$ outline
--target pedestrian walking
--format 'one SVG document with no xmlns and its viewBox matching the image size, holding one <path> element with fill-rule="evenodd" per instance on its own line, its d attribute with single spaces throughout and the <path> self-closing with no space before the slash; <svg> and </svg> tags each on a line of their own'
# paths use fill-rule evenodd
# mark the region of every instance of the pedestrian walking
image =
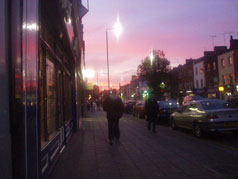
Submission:
<svg viewBox="0 0 238 179">
<path fill-rule="evenodd" d="M 152 92 L 149 97 L 146 99 L 145 106 L 145 111 L 147 116 L 148 124 L 148 130 L 151 130 L 151 124 L 152 126 L 152 130 L 155 134 L 156 130 L 156 124 L 157 118 L 158 108 L 157 101 L 154 94 Z"/>
<path fill-rule="evenodd" d="M 92 105 L 93 107 L 93 111 L 96 111 L 97 110 L 97 106 L 95 101 L 94 100 Z"/>
<path fill-rule="evenodd" d="M 110 145 L 114 144 L 113 143 L 114 138 L 115 139 L 118 141 L 120 137 L 119 119 L 122 117 L 124 109 L 124 106 L 122 102 L 121 98 L 118 97 L 118 95 L 116 95 L 116 91 L 114 90 L 112 94 L 108 95 L 103 102 L 103 110 L 107 113 L 108 127 L 108 137 Z"/>
</svg>

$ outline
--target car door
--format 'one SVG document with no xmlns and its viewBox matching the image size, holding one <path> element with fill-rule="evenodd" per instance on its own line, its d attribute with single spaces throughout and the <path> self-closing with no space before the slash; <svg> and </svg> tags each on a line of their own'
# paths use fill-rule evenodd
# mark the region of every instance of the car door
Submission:
<svg viewBox="0 0 238 179">
<path fill-rule="evenodd" d="M 186 128 L 188 128 L 193 129 L 194 121 L 196 121 L 198 116 L 199 116 L 198 111 L 199 111 L 199 107 L 198 104 L 194 103 L 192 104 L 191 104 L 187 107 L 186 112 L 184 119 L 184 124 Z"/>
<path fill-rule="evenodd" d="M 174 118 L 177 126 L 183 127 L 184 125 L 184 118 L 186 114 L 186 112 L 185 112 L 187 108 L 187 106 L 182 106 L 178 111 L 177 113 L 176 111 L 176 114 Z"/>
</svg>

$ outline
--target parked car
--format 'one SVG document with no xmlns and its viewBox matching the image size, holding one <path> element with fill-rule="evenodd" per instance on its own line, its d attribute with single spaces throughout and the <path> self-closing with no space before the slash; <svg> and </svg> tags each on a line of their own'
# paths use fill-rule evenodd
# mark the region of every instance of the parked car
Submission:
<svg viewBox="0 0 238 179">
<path fill-rule="evenodd" d="M 231 96 L 227 96 L 227 101 L 232 105 L 235 107 L 238 107 L 238 96 L 237 95 L 233 95 Z"/>
<path fill-rule="evenodd" d="M 179 106 L 176 100 L 172 99 L 168 99 L 170 100 L 163 101 L 159 101 L 157 102 L 158 106 L 158 110 L 159 110 L 157 117 L 158 117 L 158 123 L 165 123 L 169 124 L 171 114 L 177 110 Z"/>
<path fill-rule="evenodd" d="M 176 129 L 178 127 L 185 128 L 193 130 L 195 136 L 200 137 L 206 132 L 225 131 L 231 131 L 237 135 L 238 129 L 238 108 L 233 108 L 228 102 L 224 100 L 212 99 L 205 99 L 203 100 L 191 101 L 182 106 L 179 110 L 171 115 L 171 125 L 172 129 Z"/>
<path fill-rule="evenodd" d="M 128 114 L 132 114 L 133 108 L 133 107 L 136 103 L 138 101 L 134 100 L 129 100 L 124 102 L 124 108 L 125 106 L 124 111 L 124 112 Z"/>
<path fill-rule="evenodd" d="M 183 100 L 183 104 L 184 104 L 190 101 L 196 100 L 200 100 L 205 99 L 203 97 L 198 95 L 191 96 L 187 95 L 189 96 L 185 96 Z"/>
<path fill-rule="evenodd" d="M 145 105 L 144 101 L 138 101 L 133 107 L 133 113 L 132 111 L 133 116 L 135 116 L 139 118 L 145 118 Z"/>
</svg>

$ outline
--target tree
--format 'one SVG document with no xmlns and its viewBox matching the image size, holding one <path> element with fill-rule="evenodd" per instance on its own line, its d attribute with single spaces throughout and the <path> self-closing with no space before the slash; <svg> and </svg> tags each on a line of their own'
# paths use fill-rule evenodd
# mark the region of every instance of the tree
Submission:
<svg viewBox="0 0 238 179">
<path fill-rule="evenodd" d="M 137 74 L 141 79 L 146 80 L 148 85 L 151 90 L 155 92 L 158 96 L 162 96 L 162 92 L 163 93 L 166 91 L 167 87 L 168 76 L 168 72 L 170 68 L 170 64 L 169 60 L 166 59 L 165 54 L 163 51 L 159 50 L 153 50 L 153 55 L 154 57 L 152 61 L 151 60 L 149 56 L 146 57 L 138 67 L 137 72 Z"/>
</svg>

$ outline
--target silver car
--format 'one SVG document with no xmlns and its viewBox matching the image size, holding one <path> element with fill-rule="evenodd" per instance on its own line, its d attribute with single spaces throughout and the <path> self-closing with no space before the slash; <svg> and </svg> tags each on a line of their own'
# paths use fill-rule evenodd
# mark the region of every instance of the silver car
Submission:
<svg viewBox="0 0 238 179">
<path fill-rule="evenodd" d="M 206 132 L 223 131 L 231 131 L 237 135 L 238 129 L 238 108 L 233 108 L 227 101 L 215 99 L 202 99 L 204 100 L 192 101 L 188 102 L 177 111 L 172 114 L 170 119 L 171 121 L 171 125 L 172 129 L 176 129 L 176 127 L 186 128 L 191 129 L 194 131 L 195 136 L 200 137 Z"/>
</svg>

